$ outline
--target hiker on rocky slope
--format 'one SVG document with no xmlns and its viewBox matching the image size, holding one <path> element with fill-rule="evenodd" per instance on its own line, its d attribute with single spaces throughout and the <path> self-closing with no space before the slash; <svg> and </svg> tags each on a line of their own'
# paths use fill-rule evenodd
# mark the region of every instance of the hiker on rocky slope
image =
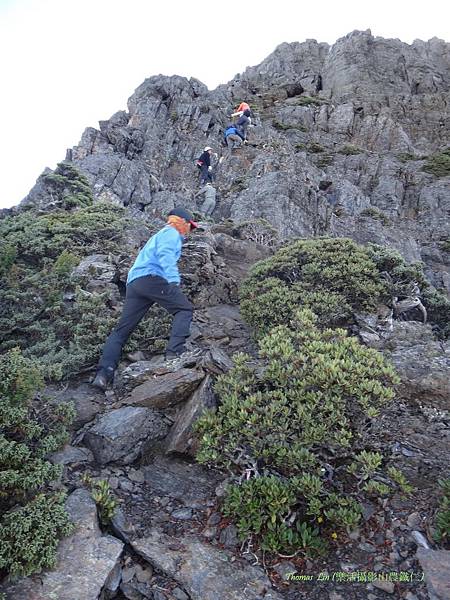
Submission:
<svg viewBox="0 0 450 600">
<path fill-rule="evenodd" d="M 225 143 L 230 150 L 240 147 L 244 141 L 244 137 L 238 130 L 235 125 L 231 124 L 224 130 L 224 139 Z"/>
<path fill-rule="evenodd" d="M 251 111 L 250 107 L 248 103 L 243 101 L 239 105 L 236 109 L 234 113 L 232 113 L 231 117 L 241 117 L 243 113 L 247 110 L 250 111 L 250 115 L 251 115 Z"/>
<path fill-rule="evenodd" d="M 206 146 L 203 152 L 197 160 L 197 164 L 200 169 L 200 185 L 204 185 L 207 181 L 212 183 L 212 170 L 211 161 L 212 147 Z"/>
<path fill-rule="evenodd" d="M 248 140 L 247 139 L 247 133 L 251 122 L 250 115 L 251 114 L 249 109 L 247 109 L 238 120 L 236 123 L 236 128 L 241 137 L 243 137 L 244 141 Z"/>
<path fill-rule="evenodd" d="M 167 224 L 157 233 L 150 238 L 139 253 L 128 274 L 125 301 L 120 319 L 114 330 L 109 336 L 104 346 L 97 373 L 92 384 L 104 390 L 113 380 L 123 347 L 132 333 L 154 302 L 173 315 L 172 329 L 166 351 L 166 359 L 178 358 L 185 350 L 185 342 L 190 333 L 190 326 L 193 314 L 193 306 L 180 288 L 180 277 L 177 264 L 181 254 L 182 243 L 192 229 L 197 227 L 190 213 L 180 206 L 169 212 Z"/>
</svg>

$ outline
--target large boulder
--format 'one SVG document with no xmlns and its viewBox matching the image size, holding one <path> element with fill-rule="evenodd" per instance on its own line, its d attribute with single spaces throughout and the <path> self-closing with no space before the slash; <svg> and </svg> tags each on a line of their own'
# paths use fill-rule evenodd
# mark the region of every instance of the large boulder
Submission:
<svg viewBox="0 0 450 600">
<path fill-rule="evenodd" d="M 161 440 L 167 433 L 168 428 L 167 424 L 160 414 L 148 408 L 128 406 L 112 410 L 102 415 L 92 427 L 85 432 L 83 442 L 92 452 L 97 463 L 103 465 L 113 462 L 128 464 L 134 461 L 139 455 L 143 448 L 153 441 Z"/>
<path fill-rule="evenodd" d="M 204 377 L 203 370 L 181 368 L 176 371 L 153 376 L 152 378 L 133 389 L 129 397 L 126 399 L 126 403 L 136 406 L 142 406 L 161 409 L 171 407 L 185 400 L 195 389 Z"/>
<path fill-rule="evenodd" d="M 185 588 L 192 600 L 258 600 L 262 597 L 266 600 L 281 600 L 282 596 L 273 590 L 269 579 L 262 569 L 238 562 L 231 563 L 226 553 L 200 541 L 192 536 L 185 536 L 181 542 L 177 539 L 154 530 L 146 537 L 135 540 L 130 544 L 136 552 L 155 567 L 174 579 Z"/>
<path fill-rule="evenodd" d="M 83 489 L 79 489 L 71 494 L 66 503 L 66 508 L 77 529 L 74 533 L 60 542 L 57 555 L 57 563 L 55 569 L 30 577 L 21 579 L 13 583 L 8 583 L 0 588 L 6 596 L 6 600 L 73 600 L 77 599 L 90 600 L 97 600 L 103 587 L 119 561 L 123 548 L 123 543 L 110 535 L 103 535 L 98 524 L 96 505 L 88 491 Z"/>
<path fill-rule="evenodd" d="M 195 456 L 197 445 L 197 441 L 192 429 L 193 425 L 205 410 L 214 406 L 214 397 L 211 387 L 211 377 L 207 376 L 199 387 L 181 409 L 176 416 L 174 424 L 171 429 L 166 441 L 166 453 L 186 453 Z"/>
</svg>

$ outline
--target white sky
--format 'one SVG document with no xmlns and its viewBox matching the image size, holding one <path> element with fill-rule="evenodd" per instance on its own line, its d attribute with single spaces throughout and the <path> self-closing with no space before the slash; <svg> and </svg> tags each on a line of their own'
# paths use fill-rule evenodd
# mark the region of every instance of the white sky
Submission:
<svg viewBox="0 0 450 600">
<path fill-rule="evenodd" d="M 126 101 L 145 78 L 157 74 L 193 76 L 201 80 L 211 89 L 229 80 L 248 66 L 258 64 L 282 42 L 302 41 L 311 38 L 330 43 L 355 29 L 371 29 L 374 35 L 400 39 L 410 44 L 415 38 L 427 40 L 434 36 L 449 40 L 450 2 L 443 0 L 315 0 L 311 1 L 287 0 L 228 2 L 216 0 L 0 0 L 0 108 L 2 136 L 0 147 L 0 208 L 15 205 L 27 194 L 45 166 L 52 168 L 65 157 L 65 149 L 77 145 L 86 126 L 98 127 L 98 121 L 107 119 L 116 111 L 126 109 Z"/>
</svg>

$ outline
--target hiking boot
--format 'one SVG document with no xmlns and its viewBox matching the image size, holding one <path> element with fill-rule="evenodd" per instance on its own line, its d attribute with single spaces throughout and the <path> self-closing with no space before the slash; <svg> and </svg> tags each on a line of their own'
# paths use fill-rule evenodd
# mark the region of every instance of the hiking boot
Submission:
<svg viewBox="0 0 450 600">
<path fill-rule="evenodd" d="M 92 383 L 93 386 L 105 391 L 110 383 L 113 381 L 114 375 L 114 370 L 112 367 L 104 368 L 103 367 L 98 370 L 96 375 Z"/>
</svg>

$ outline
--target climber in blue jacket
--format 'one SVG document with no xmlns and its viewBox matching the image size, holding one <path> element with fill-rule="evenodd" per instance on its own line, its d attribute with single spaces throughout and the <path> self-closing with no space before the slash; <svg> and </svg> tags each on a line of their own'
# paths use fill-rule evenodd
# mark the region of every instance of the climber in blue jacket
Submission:
<svg viewBox="0 0 450 600">
<path fill-rule="evenodd" d="M 193 306 L 180 289 L 180 277 L 177 264 L 181 254 L 182 243 L 191 230 L 197 226 L 189 212 L 180 206 L 169 212 L 167 224 L 157 233 L 150 238 L 139 253 L 127 276 L 126 296 L 121 317 L 113 332 L 109 336 L 104 347 L 97 372 L 92 384 L 104 390 L 113 380 L 123 347 L 132 333 L 154 302 L 173 315 L 171 334 L 166 351 L 166 359 L 178 358 L 185 350 L 185 342 L 190 332 L 190 326 L 193 314 Z"/>
<path fill-rule="evenodd" d="M 244 139 L 243 135 L 239 132 L 235 125 L 230 124 L 225 130 L 224 133 L 224 140 L 226 145 L 231 149 L 238 147 L 240 147 Z"/>
</svg>

